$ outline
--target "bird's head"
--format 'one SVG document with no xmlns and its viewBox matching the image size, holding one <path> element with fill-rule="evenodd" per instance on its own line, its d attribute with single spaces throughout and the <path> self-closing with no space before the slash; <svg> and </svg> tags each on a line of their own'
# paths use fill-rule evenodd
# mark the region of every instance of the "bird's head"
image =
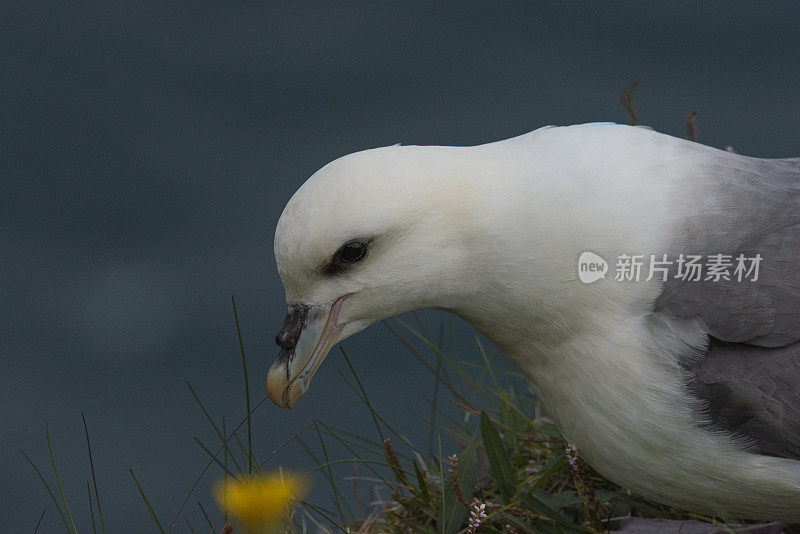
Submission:
<svg viewBox="0 0 800 534">
<path fill-rule="evenodd" d="M 305 393 L 311 379 L 328 352 L 336 343 L 376 322 L 399 313 L 422 308 L 454 309 L 469 290 L 470 263 L 468 242 L 474 225 L 472 193 L 452 164 L 458 157 L 442 157 L 443 147 L 407 147 L 393 146 L 356 153 L 336 160 L 315 173 L 290 199 L 278 223 L 275 236 L 275 254 L 278 268 L 286 293 L 288 312 L 276 340 L 281 350 L 268 375 L 268 392 L 278 406 L 289 408 Z"/>
</svg>

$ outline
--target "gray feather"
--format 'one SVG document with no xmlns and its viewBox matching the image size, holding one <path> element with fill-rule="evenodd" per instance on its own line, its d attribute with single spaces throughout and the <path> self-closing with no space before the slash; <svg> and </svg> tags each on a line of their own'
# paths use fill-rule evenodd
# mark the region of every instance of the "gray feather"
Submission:
<svg viewBox="0 0 800 534">
<path fill-rule="evenodd" d="M 666 310 L 681 318 L 701 318 L 707 326 L 708 334 L 724 341 L 741 342 L 768 347 L 783 346 L 800 340 L 800 159 L 763 160 L 712 151 L 698 163 L 698 188 L 707 198 L 694 209 L 688 207 L 689 216 L 679 221 L 672 252 L 673 257 L 679 253 L 703 255 L 724 254 L 736 258 L 740 253 L 749 258 L 761 254 L 758 281 L 749 280 L 685 281 L 675 278 L 677 266 L 671 266 L 670 276 L 655 304 L 656 311 Z"/>
<path fill-rule="evenodd" d="M 800 343 L 778 348 L 769 348 L 737 343 L 726 343 L 712 338 L 707 354 L 700 361 L 684 365 L 692 376 L 689 385 L 690 391 L 704 401 L 710 421 L 715 427 L 732 432 L 751 441 L 758 453 L 800 460 L 800 369 Z"/>
</svg>

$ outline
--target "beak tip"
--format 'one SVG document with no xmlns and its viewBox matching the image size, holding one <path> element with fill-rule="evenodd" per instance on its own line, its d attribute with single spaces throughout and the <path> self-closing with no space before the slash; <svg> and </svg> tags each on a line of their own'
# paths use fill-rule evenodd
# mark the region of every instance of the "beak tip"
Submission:
<svg viewBox="0 0 800 534">
<path fill-rule="evenodd" d="M 302 380 L 292 380 L 287 383 L 287 377 L 286 366 L 283 362 L 279 361 L 273 365 L 268 374 L 267 379 L 267 390 L 270 398 L 274 404 L 283 409 L 291 409 L 296 402 L 302 397 L 306 390 L 306 388 Z"/>
<path fill-rule="evenodd" d="M 291 405 L 287 405 L 284 401 L 284 395 L 286 388 L 286 365 L 279 361 L 276 361 L 270 369 L 267 376 L 267 390 L 270 398 L 274 404 L 282 408 L 287 409 L 291 408 Z"/>
<path fill-rule="evenodd" d="M 301 380 L 295 379 L 285 389 L 282 395 L 283 407 L 290 410 L 298 400 L 302 397 L 306 390 Z"/>
<path fill-rule="evenodd" d="M 285 402 L 283 392 L 277 392 L 273 393 L 273 391 L 269 389 L 269 394 L 270 398 L 275 405 L 283 409 L 287 410 L 291 409 L 292 405 Z"/>
</svg>

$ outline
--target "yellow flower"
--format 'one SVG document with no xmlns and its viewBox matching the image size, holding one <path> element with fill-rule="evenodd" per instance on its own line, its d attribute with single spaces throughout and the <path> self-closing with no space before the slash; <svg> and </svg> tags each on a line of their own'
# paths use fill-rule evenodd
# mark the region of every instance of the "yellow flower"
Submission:
<svg viewBox="0 0 800 534">
<path fill-rule="evenodd" d="M 274 532 L 281 526 L 288 515 L 293 502 L 304 497 L 308 490 L 305 478 L 282 471 L 277 473 L 267 474 L 257 473 L 241 482 L 229 479 L 222 482 L 215 488 L 215 497 L 220 506 L 232 513 L 246 531 L 255 534 Z"/>
</svg>

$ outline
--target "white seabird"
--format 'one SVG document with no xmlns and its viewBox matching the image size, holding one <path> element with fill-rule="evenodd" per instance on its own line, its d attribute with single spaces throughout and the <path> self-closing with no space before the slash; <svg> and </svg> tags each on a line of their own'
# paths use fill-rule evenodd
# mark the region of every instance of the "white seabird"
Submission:
<svg viewBox="0 0 800 534">
<path fill-rule="evenodd" d="M 454 312 L 485 334 L 519 366 L 564 434 L 597 471 L 628 489 L 673 506 L 721 516 L 800 521 L 800 159 L 758 159 L 730 153 L 637 127 L 601 123 L 562 127 L 548 127 L 511 139 L 473 147 L 393 146 L 363 151 L 337 159 L 314 174 L 291 198 L 276 227 L 275 256 L 288 301 L 288 314 L 276 341 L 283 348 L 268 377 L 268 390 L 275 403 L 288 409 L 306 390 L 312 376 L 333 344 L 380 320 L 410 310 L 430 308 Z M 678 259 L 693 256 L 730 261 L 727 277 L 687 279 Z M 652 259 L 670 267 L 648 278 L 645 263 L 639 280 L 614 274 L 627 257 Z M 598 265 L 606 260 L 608 274 L 591 284 L 579 278 L 579 258 L 587 251 Z M 744 277 L 733 270 L 739 257 L 752 260 Z M 761 256 L 758 274 L 751 264 Z"/>
</svg>

